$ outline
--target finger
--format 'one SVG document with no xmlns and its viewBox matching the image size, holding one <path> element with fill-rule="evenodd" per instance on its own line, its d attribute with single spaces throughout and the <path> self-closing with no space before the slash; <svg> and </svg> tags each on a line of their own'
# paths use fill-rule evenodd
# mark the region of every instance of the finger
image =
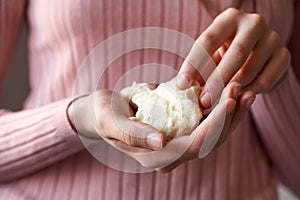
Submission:
<svg viewBox="0 0 300 200">
<path fill-rule="evenodd" d="M 194 158 L 198 156 L 203 157 L 209 153 L 213 149 L 223 132 L 228 129 L 229 125 L 234 113 L 236 102 L 235 98 L 234 91 L 236 87 L 240 88 L 239 83 L 231 83 L 224 91 L 222 98 L 222 102 L 218 104 L 204 121 L 196 128 L 190 136 L 191 141 L 192 140 L 191 144 L 185 153 L 177 160 L 171 164 L 165 167 L 157 169 L 156 170 L 163 173 L 168 172 L 172 170 L 182 163 L 186 161 Z"/>
<path fill-rule="evenodd" d="M 221 97 L 213 97 L 209 96 L 210 99 L 214 98 L 215 99 L 220 98 L 219 102 L 220 101 L 221 102 L 225 100 L 227 99 L 225 98 L 231 98 L 235 100 L 237 100 L 237 98 L 241 90 L 241 84 L 240 84 L 236 82 L 231 82 L 225 88 L 219 87 L 224 90 L 223 91 L 221 95 Z M 209 111 L 214 108 L 209 108 L 211 109 L 205 109 L 204 112 L 206 112 L 208 115 L 207 111 Z M 200 101 L 200 105 L 205 108 L 206 106 L 207 105 L 203 105 Z M 203 95 L 209 95 L 213 93 L 211 93 L 207 93 Z M 216 102 L 217 102 L 217 100 L 213 101 Z M 214 107 L 213 105 L 212 107 Z"/>
<path fill-rule="evenodd" d="M 114 130 L 115 132 L 110 138 L 116 139 L 131 146 L 138 147 L 149 148 L 147 149 L 157 150 L 162 149 L 166 142 L 164 135 L 154 128 L 149 125 L 145 124 L 141 122 L 132 121 L 127 118 L 123 117 L 125 118 L 119 118 L 114 120 L 115 122 Z"/>
<path fill-rule="evenodd" d="M 239 26 L 237 35 L 234 38 L 232 42 L 219 64 L 217 70 L 216 68 L 207 81 L 205 86 L 203 90 L 203 94 L 210 92 L 212 93 L 211 97 L 218 97 L 222 91 L 219 85 L 222 83 L 216 84 L 218 82 L 223 81 L 223 84 L 227 84 L 234 75 L 243 65 L 255 45 L 263 32 L 265 27 L 263 18 L 258 15 L 254 15 L 257 16 L 254 21 L 252 20 L 253 25 L 241 25 Z M 211 102 L 207 95 L 201 95 L 201 103 L 206 106 L 210 106 L 215 102 Z M 212 101 L 215 101 L 217 99 L 212 98 Z M 246 26 L 252 27 L 250 28 L 244 26 Z"/>
<path fill-rule="evenodd" d="M 147 148 L 137 147 L 131 146 L 119 140 L 113 139 L 109 139 L 108 142 L 112 144 L 112 145 L 117 147 L 123 150 L 127 153 L 129 152 L 136 153 L 148 153 L 154 151 Z"/>
<path fill-rule="evenodd" d="M 208 79 L 212 72 L 216 69 L 216 65 L 220 62 L 226 51 L 226 49 L 225 45 L 222 45 L 221 47 L 216 50 L 218 51 L 216 51 L 212 54 L 211 59 L 208 60 L 206 64 L 202 67 L 201 73 L 198 73 L 198 75 L 195 80 L 196 80 L 201 84 L 199 85 L 203 86 L 205 85 L 205 81 Z"/>
<path fill-rule="evenodd" d="M 227 50 L 226 46 L 224 45 L 221 46 L 221 47 L 217 49 L 218 50 L 213 53 L 212 58 L 215 64 L 218 65 L 224 55 Z"/>
<path fill-rule="evenodd" d="M 201 125 L 200 123 L 201 129 L 205 130 L 205 132 L 201 134 L 200 132 L 198 133 L 202 138 L 201 143 L 198 147 L 197 152 L 198 150 L 198 156 L 201 158 L 206 156 L 215 146 L 222 136 L 223 132 L 227 129 L 227 124 L 231 119 L 236 105 L 236 101 L 232 99 L 226 99 L 226 100 L 216 106 Z M 200 131 L 200 128 L 196 131 Z"/>
<path fill-rule="evenodd" d="M 103 136 L 107 138 L 112 139 L 118 140 L 131 146 L 140 147 L 156 150 L 161 149 L 165 144 L 165 138 L 163 134 L 153 127 L 147 124 L 140 122 L 130 120 L 129 117 L 131 113 L 131 109 L 127 99 L 123 98 L 117 93 L 109 93 L 109 95 L 101 96 L 98 99 L 102 102 L 104 98 L 106 102 L 103 107 L 95 106 L 95 113 L 100 113 L 98 112 L 106 113 L 107 116 L 99 115 L 97 120 L 99 123 L 97 128 L 96 126 L 97 131 Z M 98 92 L 96 95 L 100 95 Z"/>
<path fill-rule="evenodd" d="M 219 103 L 214 107 L 212 111 L 207 118 L 207 122 L 202 122 L 199 127 L 203 124 L 203 127 L 207 126 L 207 135 L 204 143 L 201 147 L 199 152 L 199 156 L 202 157 L 208 154 L 212 149 L 217 147 L 227 138 L 226 133 L 230 126 L 232 118 L 236 108 L 236 103 L 239 95 L 241 91 L 241 85 L 236 82 L 232 82 L 227 85 L 223 91 Z"/>
<path fill-rule="evenodd" d="M 202 90 L 200 98 L 201 99 L 200 104 L 203 108 L 206 108 L 213 107 L 213 103 L 214 105 L 218 100 L 220 97 L 224 99 L 226 97 L 231 96 L 231 98 L 236 99 L 239 93 L 242 85 L 236 82 L 232 82 L 230 83 L 224 88 L 223 82 L 220 80 L 221 78 L 219 74 L 219 79 L 215 79 L 215 82 L 211 81 L 207 84 L 205 86 L 205 91 Z M 213 92 L 208 92 L 210 91 L 215 91 Z M 231 94 L 230 92 L 231 90 Z"/>
<path fill-rule="evenodd" d="M 220 102 L 225 101 L 225 100 L 230 98 L 235 100 L 236 101 L 241 91 L 241 84 L 237 82 L 232 82 L 228 84 L 224 89 L 221 96 L 220 101 Z"/>
<path fill-rule="evenodd" d="M 241 94 L 237 102 L 236 112 L 234 114 L 232 121 L 228 130 L 228 135 L 235 129 L 248 112 L 249 111 L 251 106 L 255 100 L 255 93 L 251 91 L 246 91 Z"/>
<path fill-rule="evenodd" d="M 195 79 L 198 75 L 203 73 L 203 66 L 211 59 L 210 56 L 224 43 L 232 36 L 236 29 L 237 23 L 236 18 L 240 13 L 237 9 L 230 8 L 216 17 L 212 24 L 202 33 L 196 41 L 191 50 L 189 54 L 183 63 L 180 69 L 179 73 L 179 77 L 177 84 L 180 88 L 184 89 L 191 85 L 191 81 Z"/>
<path fill-rule="evenodd" d="M 240 11 L 234 8 L 229 8 L 216 17 L 213 22 L 199 37 L 196 42 L 202 47 L 211 55 L 221 46 L 229 39 L 233 36 L 236 31 L 238 22 L 237 20 L 241 13 Z"/>
<path fill-rule="evenodd" d="M 234 76 L 231 80 L 232 81 L 236 81 L 242 84 L 243 87 L 249 84 L 254 81 L 254 80 L 259 74 L 262 70 L 265 65 L 272 55 L 272 52 L 277 49 L 280 45 L 281 44 L 279 36 L 275 31 L 268 31 L 258 42 L 251 53 L 249 57 L 244 65 Z"/>
<path fill-rule="evenodd" d="M 257 17 L 250 20 L 251 24 L 240 24 L 238 27 L 237 33 L 234 38 L 232 42 L 219 64 L 218 67 L 223 79 L 225 85 L 241 67 L 245 62 L 251 52 L 266 28 L 264 20 L 260 15 L 256 15 Z"/>
<path fill-rule="evenodd" d="M 245 90 L 248 90 L 256 92 L 254 93 L 259 93 L 266 92 L 272 89 L 273 87 L 280 79 L 284 74 L 289 66 L 291 57 L 289 51 L 285 48 L 281 48 L 274 52 L 274 53 L 271 58 L 266 65 L 260 75 L 255 81 L 245 88 Z"/>
<path fill-rule="evenodd" d="M 199 154 L 200 157 L 204 157 L 209 151 L 211 151 L 214 146 L 217 142 L 222 132 L 225 125 L 226 118 L 230 119 L 232 115 L 235 108 L 236 103 L 235 99 L 229 97 L 224 100 L 219 102 L 213 109 L 209 115 L 205 118 L 197 128 L 193 131 L 191 136 L 194 137 L 193 141 L 189 149 L 187 150 L 190 152 Z M 200 148 L 200 153 L 199 151 Z"/>
<path fill-rule="evenodd" d="M 212 150 L 216 149 L 221 146 L 220 145 L 224 143 L 228 137 L 228 129 L 229 129 L 235 112 L 236 108 L 236 101 L 234 101 L 234 106 L 228 103 L 231 101 L 227 100 L 226 100 L 228 105 L 227 106 L 227 110 L 231 111 L 227 113 L 226 114 L 225 121 L 223 127 L 222 132 L 221 132 L 219 137 L 216 143 L 213 147 Z"/>
<path fill-rule="evenodd" d="M 225 102 L 227 103 L 225 105 L 227 106 L 225 120 L 221 135 L 216 144 L 214 147 L 214 149 L 218 148 L 228 137 L 229 133 L 228 134 L 228 130 L 231 125 L 233 117 L 237 109 L 237 101 L 241 92 L 241 84 L 240 84 L 236 82 L 233 82 L 228 84 L 222 93 L 221 100 L 220 98 L 220 103 Z M 232 104 L 231 101 L 233 101 L 235 102 L 234 106 L 235 104 L 234 108 L 231 108 Z"/>
<path fill-rule="evenodd" d="M 211 60 L 211 55 L 207 53 L 205 49 L 201 46 L 196 41 L 193 46 L 189 53 L 189 54 L 184 61 L 180 69 L 177 80 L 177 84 L 181 89 L 185 89 L 191 86 L 196 79 L 200 84 L 204 82 L 203 73 L 208 73 L 208 71 L 212 71 L 215 67 L 215 65 L 212 59 Z"/>
<path fill-rule="evenodd" d="M 199 76 L 200 75 L 197 71 L 192 65 L 188 63 L 189 64 L 185 64 L 185 69 L 180 72 L 179 73 L 176 82 L 177 80 L 177 86 L 182 89 L 186 89 L 192 86 L 193 85 L 193 81 L 197 79 Z M 202 78 L 199 79 L 202 80 L 198 82 L 204 82 Z"/>
</svg>

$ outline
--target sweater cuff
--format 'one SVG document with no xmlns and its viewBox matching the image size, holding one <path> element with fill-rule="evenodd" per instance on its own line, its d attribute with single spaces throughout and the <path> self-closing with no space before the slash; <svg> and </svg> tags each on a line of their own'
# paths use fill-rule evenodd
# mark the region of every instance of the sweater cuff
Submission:
<svg viewBox="0 0 300 200">
<path fill-rule="evenodd" d="M 68 146 L 78 150 L 84 149 L 84 147 L 77 133 L 73 128 L 70 122 L 67 114 L 67 110 L 69 106 L 72 102 L 74 98 L 68 98 L 70 99 L 63 100 L 59 102 L 53 115 L 53 124 L 55 128 L 56 126 L 56 137 L 57 137 L 64 140 Z"/>
</svg>

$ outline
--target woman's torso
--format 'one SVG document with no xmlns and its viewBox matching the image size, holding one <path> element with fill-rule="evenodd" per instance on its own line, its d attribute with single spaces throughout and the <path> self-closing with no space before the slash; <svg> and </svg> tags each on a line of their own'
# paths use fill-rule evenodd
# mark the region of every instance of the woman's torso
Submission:
<svg viewBox="0 0 300 200">
<path fill-rule="evenodd" d="M 10 191 L 18 197 L 33 199 L 97 199 L 262 199 L 274 199 L 276 195 L 276 180 L 271 167 L 260 143 L 255 127 L 249 115 L 221 148 L 201 160 L 197 159 L 184 164 L 168 174 L 153 173 L 141 174 L 135 174 L 123 173 L 109 168 L 97 161 L 85 151 L 70 157 L 46 169 L 8 185 Z M 129 0 L 125 1 L 91 0 L 55 0 L 51 1 L 43 0 L 30 0 L 28 6 L 29 45 L 31 93 L 25 104 L 26 108 L 36 107 L 71 96 L 76 73 L 84 59 L 96 45 L 113 35 L 132 28 L 149 27 L 163 27 L 181 32 L 195 39 L 213 20 L 204 7 L 198 0 L 165 0 L 141 1 Z M 101 87 L 113 88 L 115 82 L 124 72 L 137 65 L 156 62 L 179 69 L 182 59 L 169 53 L 157 50 L 141 50 L 130 53 L 116 60 L 108 69 L 104 78 L 100 83 Z M 265 16 L 267 22 L 280 33 L 286 44 L 292 27 L 292 1 L 268 0 L 256 1 L 256 8 L 253 1 L 243 0 L 242 9 L 249 12 L 257 11 Z M 237 3 L 219 0 L 211 3 L 220 11 Z M 114 50 L 108 48 L 107 52 Z"/>
</svg>

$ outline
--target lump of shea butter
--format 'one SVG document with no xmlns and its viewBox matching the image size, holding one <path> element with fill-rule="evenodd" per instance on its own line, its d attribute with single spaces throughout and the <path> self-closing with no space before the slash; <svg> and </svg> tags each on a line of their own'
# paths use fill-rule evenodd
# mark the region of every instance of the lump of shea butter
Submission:
<svg viewBox="0 0 300 200">
<path fill-rule="evenodd" d="M 165 134 L 168 140 L 178 136 L 190 134 L 196 127 L 199 123 L 202 117 L 202 113 L 199 104 L 200 85 L 197 83 L 193 86 L 184 90 L 179 89 L 176 84 L 176 76 L 175 78 L 167 82 L 160 84 L 156 89 L 152 89 L 145 83 L 132 83 L 134 84 L 121 90 L 121 94 L 126 97 L 137 106 L 137 111 L 134 117 L 131 117 L 131 120 L 140 121 L 149 124 Z"/>
</svg>

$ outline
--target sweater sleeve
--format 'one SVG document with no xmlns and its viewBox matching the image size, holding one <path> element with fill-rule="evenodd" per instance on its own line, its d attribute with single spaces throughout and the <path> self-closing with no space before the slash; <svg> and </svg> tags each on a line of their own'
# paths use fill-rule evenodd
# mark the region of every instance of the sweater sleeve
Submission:
<svg viewBox="0 0 300 200">
<path fill-rule="evenodd" d="M 300 85 L 292 69 L 290 69 L 284 81 L 274 90 L 268 94 L 258 95 L 256 100 L 252 108 L 252 113 L 260 134 L 261 139 L 275 169 L 281 181 L 292 189 L 298 194 L 300 194 L 300 176 L 299 172 L 300 160 L 300 153 L 299 149 L 300 143 L 300 98 Z"/>
<path fill-rule="evenodd" d="M 72 154 L 76 153 L 84 148 L 79 138 L 70 125 L 66 113 L 66 109 L 71 100 L 67 99 L 50 104 L 39 108 L 17 112 L 8 112 L 1 109 L 0 124 L 0 181 L 8 181 L 33 172 L 43 168 L 63 159 Z"/>
<path fill-rule="evenodd" d="M 299 171 L 300 161 L 300 153 L 299 149 L 300 145 L 300 86 L 299 82 L 300 78 L 299 74 L 300 62 L 299 58 L 300 48 L 300 38 L 296 38 L 300 35 L 300 30 L 296 23 L 298 23 L 300 19 L 300 1 L 298 1 L 297 10 L 295 13 L 295 26 L 293 35 L 291 41 L 290 49 L 292 57 L 292 62 L 293 68 L 290 68 L 287 75 L 277 88 L 267 94 L 259 95 L 252 109 L 252 113 L 257 126 L 264 146 L 270 158 L 272 164 L 281 182 L 289 187 L 299 195 L 300 195 L 300 175 Z"/>
<path fill-rule="evenodd" d="M 70 126 L 66 113 L 67 106 L 71 102 L 71 98 L 61 101 L 57 102 L 35 109 L 12 112 L 0 108 L 0 182 L 12 180 L 36 171 L 52 164 L 84 148 L 77 135 Z M 0 89 L 2 86 L 2 82 L 13 51 L 17 41 L 21 24 L 23 20 L 25 5 L 25 1 L 21 0 L 0 0 Z"/>
</svg>

